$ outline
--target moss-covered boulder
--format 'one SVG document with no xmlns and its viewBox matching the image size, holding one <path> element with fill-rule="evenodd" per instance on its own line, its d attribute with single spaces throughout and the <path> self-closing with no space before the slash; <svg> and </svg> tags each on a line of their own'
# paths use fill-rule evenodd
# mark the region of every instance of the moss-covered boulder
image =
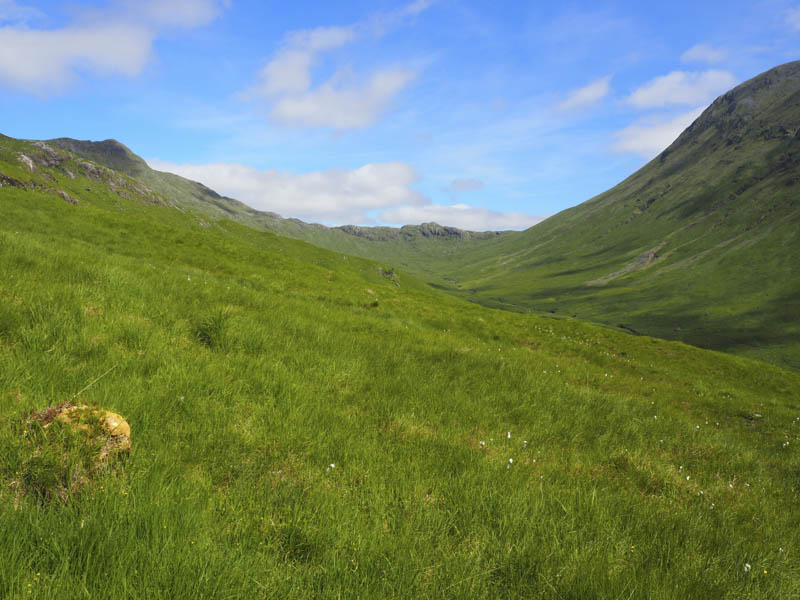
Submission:
<svg viewBox="0 0 800 600">
<path fill-rule="evenodd" d="M 13 491 L 17 505 L 25 496 L 43 500 L 59 499 L 63 501 L 75 496 L 102 476 L 115 468 L 121 455 L 126 454 L 131 449 L 131 430 L 126 420 L 118 414 L 101 408 L 65 402 L 39 411 L 33 411 L 12 423 L 12 436 L 5 437 L 2 449 L 5 455 L 1 476 Z"/>
</svg>

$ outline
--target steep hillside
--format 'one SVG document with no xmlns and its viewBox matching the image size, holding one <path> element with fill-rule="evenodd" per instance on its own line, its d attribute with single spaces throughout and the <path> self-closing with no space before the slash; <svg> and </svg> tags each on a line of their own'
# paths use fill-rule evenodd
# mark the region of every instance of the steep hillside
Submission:
<svg viewBox="0 0 800 600">
<path fill-rule="evenodd" d="M 589 319 L 634 331 L 759 358 L 800 369 L 800 147 L 800 61 L 772 69 L 718 98 L 672 145 L 642 169 L 606 193 L 555 216 L 517 236 L 498 240 L 451 261 L 447 274 L 457 282 L 453 289 L 479 303 L 522 311 L 531 310 Z"/>
<path fill-rule="evenodd" d="M 800 593 L 798 506 L 800 375 L 754 361 L 582 323 L 493 310 L 453 298 L 383 266 L 177 207 L 128 177 L 67 153 L 5 138 L 0 141 L 0 498 L 0 598 L 496 598 L 792 598 Z M 128 418 L 133 445 L 130 457 L 77 482 L 68 462 L 78 451 L 62 428 L 43 430 L 20 416 L 70 399 L 112 410 Z"/>
</svg>

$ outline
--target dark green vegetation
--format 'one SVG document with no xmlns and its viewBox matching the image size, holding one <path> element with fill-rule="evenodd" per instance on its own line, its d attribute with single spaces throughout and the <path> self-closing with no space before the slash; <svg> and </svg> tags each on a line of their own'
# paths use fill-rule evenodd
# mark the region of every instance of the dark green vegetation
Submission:
<svg viewBox="0 0 800 600">
<path fill-rule="evenodd" d="M 2 598 L 199 598 L 390 597 L 427 598 L 790 598 L 799 596 L 800 375 L 766 364 L 579 322 L 493 310 L 441 293 L 387 265 L 342 255 L 226 220 L 212 220 L 129 178 L 46 146 L 0 137 L 0 592 Z M 69 400 L 84 388 L 80 401 L 119 412 L 131 424 L 133 447 L 127 461 L 64 500 L 47 496 L 47 477 L 40 477 L 42 493 L 22 494 L 12 484 L 30 464 L 18 426 L 20 414 Z M 44 475 L 57 471 L 54 446 L 49 447 Z"/>
</svg>

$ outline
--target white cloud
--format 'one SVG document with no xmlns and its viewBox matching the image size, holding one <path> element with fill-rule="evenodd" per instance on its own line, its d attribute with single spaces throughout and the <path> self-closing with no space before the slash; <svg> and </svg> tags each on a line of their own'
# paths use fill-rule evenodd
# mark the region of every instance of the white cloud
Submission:
<svg viewBox="0 0 800 600">
<path fill-rule="evenodd" d="M 351 42 L 355 39 L 355 31 L 353 27 L 322 27 L 311 30 L 293 32 L 288 35 L 283 46 L 269 63 L 259 72 L 258 81 L 251 93 L 257 96 L 270 96 L 283 94 L 304 93 L 311 87 L 311 71 L 320 53 L 332 50 Z"/>
<path fill-rule="evenodd" d="M 76 78 L 78 69 L 87 70 L 100 75 L 120 74 L 132 77 L 141 72 L 150 56 L 152 40 L 151 34 L 143 28 L 118 25 L 89 28 L 70 28 L 54 31 L 41 31 L 10 28 L 0 28 L 0 79 L 0 84 L 26 92 L 42 96 L 60 92 Z"/>
<path fill-rule="evenodd" d="M 620 153 L 635 153 L 647 158 L 652 158 L 665 149 L 703 112 L 704 107 L 700 107 L 671 118 L 652 118 L 641 120 L 623 129 L 615 134 L 616 141 L 613 145 L 613 149 Z"/>
<path fill-rule="evenodd" d="M 416 78 L 417 71 L 406 68 L 394 68 L 380 69 L 364 79 L 358 79 L 345 70 L 339 70 L 328 80 L 313 87 L 313 70 L 318 64 L 321 55 L 355 42 L 369 32 L 378 37 L 406 19 L 418 15 L 432 5 L 432 0 L 417 0 L 398 11 L 376 15 L 370 21 L 343 27 L 323 27 L 292 32 L 287 35 L 282 46 L 259 73 L 255 85 L 243 95 L 247 98 L 265 100 L 270 106 L 269 115 L 275 122 L 291 126 L 324 127 L 340 130 L 363 128 L 375 122 L 389 106 L 394 97 Z"/>
<path fill-rule="evenodd" d="M 695 62 L 718 63 L 726 59 L 728 54 L 725 50 L 717 49 L 705 44 L 698 44 L 686 50 L 681 56 L 681 60 L 684 62 Z"/>
<path fill-rule="evenodd" d="M 425 222 L 434 222 L 473 231 L 482 231 L 512 229 L 524 229 L 544 220 L 546 216 L 535 216 L 519 212 L 505 213 L 490 210 L 483 207 L 474 207 L 464 204 L 443 205 L 433 204 L 418 206 L 403 206 L 387 210 L 380 213 L 380 218 L 383 222 L 395 225 L 412 224 L 417 224 Z"/>
<path fill-rule="evenodd" d="M 570 93 L 567 99 L 562 102 L 558 105 L 558 109 L 564 111 L 585 107 L 600 101 L 610 93 L 610 86 L 611 76 L 606 76 L 591 83 L 584 87 L 577 89 Z"/>
<path fill-rule="evenodd" d="M 43 97 L 62 92 L 84 72 L 102 76 L 117 75 L 132 77 L 141 73 L 152 55 L 152 44 L 163 28 L 182 27 L 195 27 L 209 22 L 217 16 L 221 9 L 216 0 L 172 0 L 168 6 L 159 0 L 134 1 L 122 0 L 104 12 L 90 14 L 91 18 L 80 24 L 72 24 L 56 30 L 33 29 L 25 26 L 0 26 L 0 85 Z M 5 15 L 22 19 L 37 16 L 11 1 L 0 0 L 0 23 Z"/>
<path fill-rule="evenodd" d="M 730 72 L 719 70 L 709 70 L 702 72 L 693 72 L 675 71 L 663 76 L 657 77 L 639 88 L 627 99 L 628 103 L 638 108 L 661 107 L 671 105 L 695 105 L 708 102 L 735 85 L 737 80 Z"/>
<path fill-rule="evenodd" d="M 352 170 L 337 169 L 299 174 L 293 174 L 271 169 L 261 170 L 237 163 L 221 163 L 206 165 L 179 165 L 157 160 L 148 160 L 153 169 L 171 172 L 202 183 L 222 194 L 237 199 L 258 210 L 276 212 L 286 217 L 299 217 L 307 220 L 337 223 L 364 223 L 370 220 L 365 214 L 372 210 L 401 205 L 414 205 L 424 203 L 426 199 L 411 187 L 419 180 L 411 165 L 399 162 L 368 164 Z"/>
<path fill-rule="evenodd" d="M 795 8 L 787 11 L 786 14 L 787 23 L 793 28 L 798 31 L 800 31 L 800 8 Z"/>
<path fill-rule="evenodd" d="M 362 128 L 375 122 L 393 99 L 417 75 L 414 71 L 403 69 L 390 69 L 374 73 L 365 84 L 342 85 L 333 80 L 329 81 L 314 89 L 301 94 L 284 96 L 273 105 L 270 115 L 276 120 L 287 125 L 321 127 L 329 127 L 341 130 Z"/>
</svg>

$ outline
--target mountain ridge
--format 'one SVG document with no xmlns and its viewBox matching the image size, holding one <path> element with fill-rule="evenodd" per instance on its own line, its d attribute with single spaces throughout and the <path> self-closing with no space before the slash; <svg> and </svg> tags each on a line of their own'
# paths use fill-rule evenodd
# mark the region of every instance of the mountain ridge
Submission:
<svg viewBox="0 0 800 600">
<path fill-rule="evenodd" d="M 119 141 L 112 139 L 97 142 L 89 140 L 77 140 L 70 138 L 55 138 L 44 142 L 120 171 L 134 178 L 143 178 L 151 183 L 159 181 L 176 181 L 177 177 L 195 187 L 194 194 L 196 199 L 213 204 L 231 216 L 244 213 L 255 219 L 254 226 L 275 227 L 275 223 L 265 223 L 263 219 L 293 223 L 301 228 L 306 227 L 314 229 L 324 228 L 373 241 L 403 240 L 408 241 L 421 237 L 455 238 L 460 239 L 480 239 L 498 236 L 500 231 L 475 232 L 436 223 L 411 224 L 400 227 L 347 225 L 328 227 L 320 224 L 307 222 L 293 217 L 284 217 L 274 212 L 255 209 L 235 199 L 222 195 L 201 183 L 166 172 L 162 172 L 151 168 L 144 160 Z"/>
</svg>

